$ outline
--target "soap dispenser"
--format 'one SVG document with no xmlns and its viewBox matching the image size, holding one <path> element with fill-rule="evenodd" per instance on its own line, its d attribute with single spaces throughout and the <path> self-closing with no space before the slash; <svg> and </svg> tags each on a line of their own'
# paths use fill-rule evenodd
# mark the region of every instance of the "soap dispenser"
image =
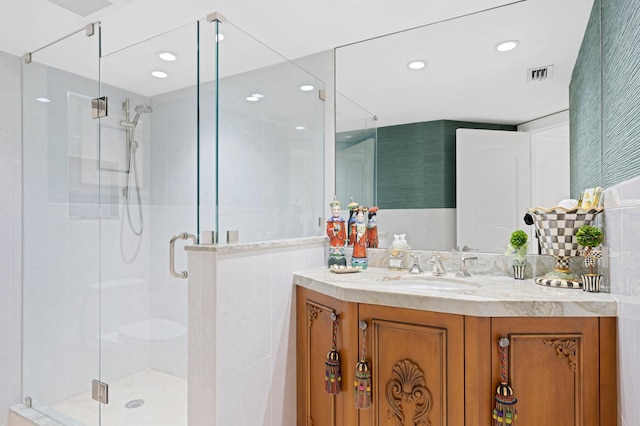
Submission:
<svg viewBox="0 0 640 426">
<path fill-rule="evenodd" d="M 402 234 L 398 235 L 394 235 L 394 240 L 391 245 L 389 252 L 388 268 L 392 270 L 406 270 L 407 266 L 407 249 L 409 248 L 408 244 L 406 240 L 406 234 Z"/>
</svg>

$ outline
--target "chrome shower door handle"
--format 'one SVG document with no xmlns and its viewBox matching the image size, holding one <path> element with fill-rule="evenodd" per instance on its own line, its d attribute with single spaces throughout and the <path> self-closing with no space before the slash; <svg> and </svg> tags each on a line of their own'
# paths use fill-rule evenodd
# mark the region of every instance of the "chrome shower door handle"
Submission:
<svg viewBox="0 0 640 426">
<path fill-rule="evenodd" d="M 183 232 L 183 233 L 175 235 L 171 238 L 170 243 L 170 252 L 169 269 L 172 276 L 177 278 L 186 279 L 188 275 L 187 271 L 176 272 L 175 267 L 175 244 L 176 240 L 180 239 L 184 240 L 191 239 L 195 245 L 197 243 L 197 239 L 194 235 Z"/>
</svg>

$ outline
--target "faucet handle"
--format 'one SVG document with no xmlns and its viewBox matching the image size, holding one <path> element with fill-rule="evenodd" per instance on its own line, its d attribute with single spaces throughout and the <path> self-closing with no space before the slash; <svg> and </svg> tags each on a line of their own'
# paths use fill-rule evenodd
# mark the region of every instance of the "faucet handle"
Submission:
<svg viewBox="0 0 640 426">
<path fill-rule="evenodd" d="M 461 264 L 460 269 L 456 274 L 456 276 L 461 277 L 469 277 L 471 276 L 467 269 L 466 260 L 472 260 L 477 259 L 477 256 L 463 256 L 461 259 Z"/>
</svg>

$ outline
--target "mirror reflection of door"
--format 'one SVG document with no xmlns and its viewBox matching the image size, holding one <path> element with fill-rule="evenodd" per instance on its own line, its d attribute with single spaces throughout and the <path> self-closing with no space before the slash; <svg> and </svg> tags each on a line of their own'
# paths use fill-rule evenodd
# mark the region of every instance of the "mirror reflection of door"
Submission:
<svg viewBox="0 0 640 426">
<path fill-rule="evenodd" d="M 470 129 L 458 129 L 456 142 L 457 246 L 461 248 L 465 246 L 485 252 L 500 252 L 505 250 L 511 233 L 517 229 L 525 230 L 530 236 L 530 253 L 537 253 L 533 228 L 525 224 L 523 219 L 528 207 L 553 207 L 569 195 L 569 143 L 568 124 L 539 132 L 510 132 Z"/>
</svg>

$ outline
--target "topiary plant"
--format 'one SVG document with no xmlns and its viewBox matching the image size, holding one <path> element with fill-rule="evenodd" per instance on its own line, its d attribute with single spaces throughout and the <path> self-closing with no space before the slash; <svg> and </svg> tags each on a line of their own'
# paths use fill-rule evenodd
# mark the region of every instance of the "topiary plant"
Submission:
<svg viewBox="0 0 640 426">
<path fill-rule="evenodd" d="M 510 239 L 510 243 L 513 247 L 518 248 L 525 246 L 527 244 L 528 236 L 523 230 L 515 230 L 511 235 Z"/>
<path fill-rule="evenodd" d="M 577 230 L 576 235 L 576 239 L 578 243 L 582 246 L 591 248 L 599 246 L 603 241 L 603 234 L 602 230 L 594 226 L 587 225 L 583 225 Z"/>
<path fill-rule="evenodd" d="M 578 244 L 586 248 L 580 253 L 585 257 L 584 265 L 589 267 L 589 273 L 593 275 L 593 269 L 596 264 L 596 259 L 601 257 L 601 252 L 597 250 L 593 250 L 593 248 L 599 246 L 603 241 L 603 233 L 601 229 L 597 227 L 589 225 L 582 225 L 577 231 L 575 237 Z"/>
<path fill-rule="evenodd" d="M 511 234 L 510 239 L 509 245 L 505 254 L 514 256 L 513 264 L 517 266 L 524 266 L 526 263 L 526 254 L 528 247 L 528 235 L 525 231 L 521 230 L 516 230 Z"/>
</svg>

